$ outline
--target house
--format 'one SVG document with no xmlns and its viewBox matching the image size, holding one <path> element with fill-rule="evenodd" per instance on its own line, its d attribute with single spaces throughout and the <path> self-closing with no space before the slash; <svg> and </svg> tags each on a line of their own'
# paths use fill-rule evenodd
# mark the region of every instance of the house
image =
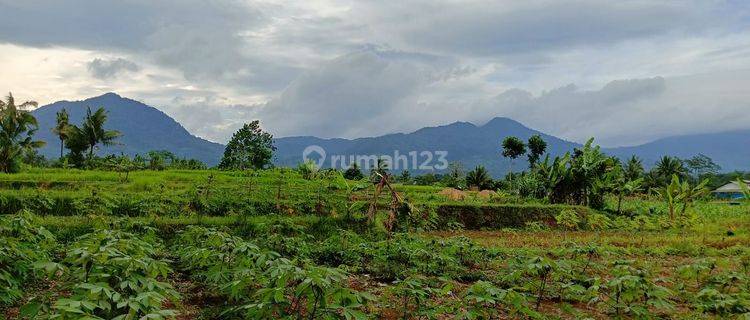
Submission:
<svg viewBox="0 0 750 320">
<path fill-rule="evenodd" d="M 712 192 L 717 198 L 726 199 L 743 199 L 744 195 L 741 188 L 736 181 L 732 181 L 718 188 Z M 750 180 L 745 180 L 745 185 L 750 185 Z"/>
</svg>

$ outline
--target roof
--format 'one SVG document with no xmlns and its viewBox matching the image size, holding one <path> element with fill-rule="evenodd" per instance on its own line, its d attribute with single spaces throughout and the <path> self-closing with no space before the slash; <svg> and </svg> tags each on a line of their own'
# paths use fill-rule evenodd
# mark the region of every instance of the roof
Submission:
<svg viewBox="0 0 750 320">
<path fill-rule="evenodd" d="M 742 192 L 742 190 L 735 180 L 720 187 L 713 191 L 715 193 L 738 193 Z M 750 180 L 744 180 L 744 182 L 748 185 L 750 185 Z"/>
</svg>

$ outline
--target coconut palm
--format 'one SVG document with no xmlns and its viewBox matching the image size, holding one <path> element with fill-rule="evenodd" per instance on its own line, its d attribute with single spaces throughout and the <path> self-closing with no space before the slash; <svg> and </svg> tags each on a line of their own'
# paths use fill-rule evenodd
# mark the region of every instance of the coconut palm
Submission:
<svg viewBox="0 0 750 320">
<path fill-rule="evenodd" d="M 87 112 L 80 130 L 85 138 L 89 149 L 88 153 L 90 159 L 93 155 L 94 149 L 98 144 L 109 145 L 114 144 L 116 139 L 121 136 L 121 132 L 114 130 L 105 130 L 104 125 L 107 119 L 107 115 L 104 108 L 100 108 L 92 113 L 91 109 L 87 107 Z"/>
<path fill-rule="evenodd" d="M 678 178 L 684 178 L 688 176 L 688 172 L 684 165 L 683 161 L 678 158 L 674 157 L 667 156 L 663 156 L 656 164 L 655 169 L 654 169 L 659 176 L 668 178 L 674 175 L 678 175 Z"/>
<path fill-rule="evenodd" d="M 63 109 L 56 113 L 56 125 L 52 128 L 52 132 L 57 135 L 60 140 L 60 158 L 63 158 L 65 141 L 68 137 L 68 127 L 70 126 L 69 119 L 69 115 L 64 107 Z"/>
<path fill-rule="evenodd" d="M 492 180 L 486 168 L 480 165 L 471 171 L 468 172 L 466 176 L 466 185 L 470 188 L 475 188 L 479 190 L 490 189 L 492 182 Z"/>
<path fill-rule="evenodd" d="M 641 177 L 644 173 L 644 168 L 641 159 L 634 155 L 627 161 L 627 162 L 624 166 L 624 173 L 627 180 L 633 181 Z"/>
<path fill-rule="evenodd" d="M 15 104 L 14 97 L 9 93 L 5 101 L 0 101 L 0 171 L 7 173 L 18 171 L 20 159 L 23 154 L 44 145 L 44 141 L 35 141 L 32 137 L 34 133 L 38 128 L 38 123 L 34 116 L 28 111 L 23 109 L 37 106 L 37 102 L 29 101 L 25 102 L 19 105 Z"/>
</svg>

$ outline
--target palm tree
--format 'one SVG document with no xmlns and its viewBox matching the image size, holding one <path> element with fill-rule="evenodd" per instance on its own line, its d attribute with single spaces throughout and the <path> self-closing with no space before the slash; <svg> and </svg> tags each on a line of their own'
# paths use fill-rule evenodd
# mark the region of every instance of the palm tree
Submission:
<svg viewBox="0 0 750 320">
<path fill-rule="evenodd" d="M 468 172 L 466 176 L 466 183 L 469 188 L 475 187 L 479 190 L 489 189 L 492 182 L 492 180 L 486 168 L 480 165 L 471 171 Z"/>
<path fill-rule="evenodd" d="M 69 115 L 64 107 L 63 109 L 56 113 L 56 126 L 52 128 L 52 132 L 59 137 L 61 143 L 60 146 L 60 158 L 63 159 L 64 147 L 64 143 L 68 136 L 68 127 L 70 126 L 69 119 Z"/>
<path fill-rule="evenodd" d="M 639 178 L 643 175 L 644 171 L 643 165 L 641 159 L 634 155 L 627 161 L 624 167 L 624 172 L 625 176 L 628 181 L 633 181 Z"/>
<path fill-rule="evenodd" d="M 87 143 L 89 150 L 89 158 L 93 157 L 93 151 L 97 144 L 110 145 L 114 144 L 115 139 L 121 136 L 121 132 L 114 130 L 104 130 L 104 124 L 107 119 L 107 115 L 105 109 L 101 107 L 92 113 L 90 108 L 87 108 L 87 113 L 84 119 L 81 129 Z"/>
<path fill-rule="evenodd" d="M 18 169 L 18 163 L 19 159 L 24 153 L 43 146 L 44 141 L 36 141 L 31 138 L 38 127 L 37 119 L 29 112 L 23 109 L 37 105 L 37 102 L 29 101 L 25 102 L 17 106 L 13 96 L 9 93 L 5 101 L 0 101 L 0 171 L 7 173 L 16 172 Z"/>
<path fill-rule="evenodd" d="M 688 177 L 688 171 L 685 167 L 682 160 L 679 159 L 679 158 L 667 156 L 663 156 L 656 164 L 653 170 L 656 179 L 659 185 L 666 185 L 670 183 L 670 178 L 674 175 L 681 179 Z"/>
</svg>

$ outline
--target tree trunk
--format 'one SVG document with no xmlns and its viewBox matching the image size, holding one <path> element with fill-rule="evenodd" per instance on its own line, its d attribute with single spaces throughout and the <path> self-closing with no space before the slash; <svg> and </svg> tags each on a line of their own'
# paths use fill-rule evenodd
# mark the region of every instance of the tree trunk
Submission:
<svg viewBox="0 0 750 320">
<path fill-rule="evenodd" d="M 61 138 L 60 140 L 61 142 L 60 155 L 60 159 L 64 158 L 63 157 L 64 149 L 64 139 Z"/>
<path fill-rule="evenodd" d="M 617 214 L 620 215 L 621 213 L 621 204 L 623 196 L 623 194 L 624 193 L 620 192 L 618 198 L 617 210 Z"/>
</svg>

